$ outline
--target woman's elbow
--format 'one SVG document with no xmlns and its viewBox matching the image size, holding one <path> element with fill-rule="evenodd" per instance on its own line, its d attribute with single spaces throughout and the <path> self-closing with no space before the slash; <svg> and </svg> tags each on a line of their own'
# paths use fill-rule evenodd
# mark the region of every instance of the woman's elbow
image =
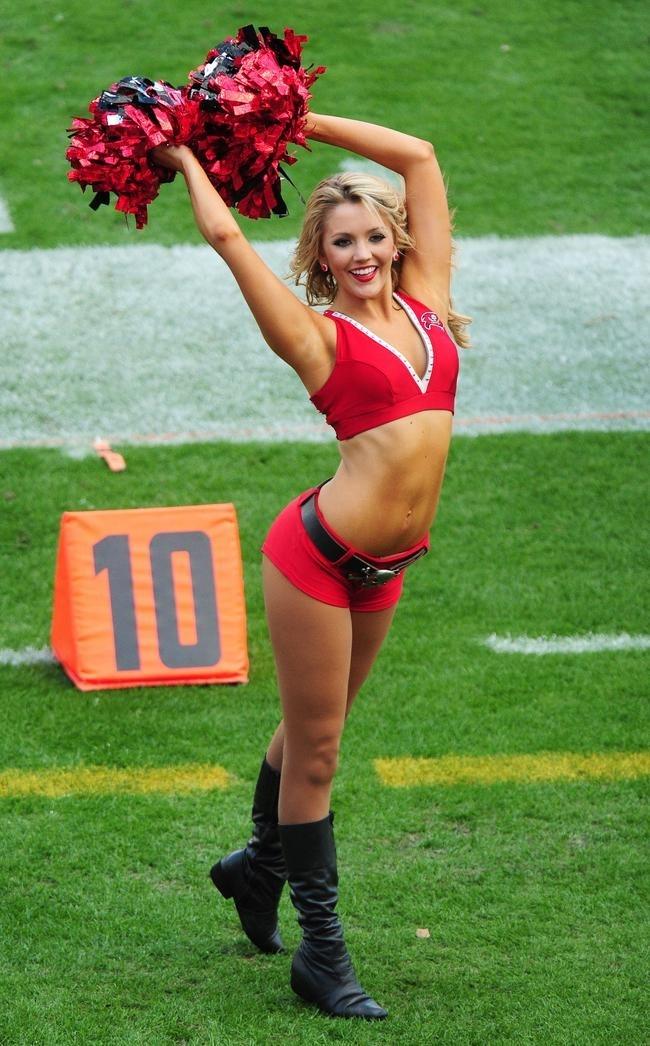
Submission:
<svg viewBox="0 0 650 1046">
<path fill-rule="evenodd" d="M 221 254 L 228 251 L 234 242 L 243 236 L 241 230 L 234 221 L 232 225 L 215 224 L 215 225 L 206 226 L 202 231 L 204 237 L 217 253 Z"/>
<path fill-rule="evenodd" d="M 425 162 L 429 161 L 435 158 L 435 152 L 433 144 L 427 140 L 419 139 L 415 139 L 416 145 L 416 159 Z"/>
</svg>

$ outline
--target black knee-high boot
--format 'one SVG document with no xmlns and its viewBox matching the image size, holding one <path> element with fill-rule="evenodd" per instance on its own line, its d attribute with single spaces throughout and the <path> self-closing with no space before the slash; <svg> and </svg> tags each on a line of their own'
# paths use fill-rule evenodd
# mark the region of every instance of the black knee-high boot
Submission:
<svg viewBox="0 0 650 1046">
<path fill-rule="evenodd" d="M 280 825 L 279 831 L 286 862 L 292 902 L 297 910 L 299 922 L 303 930 L 303 939 L 293 959 L 291 974 L 291 986 L 298 995 L 331 1016 L 383 1019 L 388 1013 L 365 993 L 358 982 L 345 944 L 342 927 L 335 910 L 338 899 L 338 880 L 334 839 L 332 827 L 333 814 L 320 821 L 295 825 Z"/>
<path fill-rule="evenodd" d="M 238 850 L 221 859 L 210 871 L 210 877 L 216 887 L 224 897 L 233 899 L 244 931 L 251 941 L 263 952 L 277 953 L 285 950 L 277 927 L 277 914 L 280 897 L 287 876 L 285 862 L 278 833 L 278 798 L 281 774 L 270 766 L 265 759 L 262 764 L 255 791 L 252 813 L 254 828 L 252 836 L 244 849 Z"/>
</svg>

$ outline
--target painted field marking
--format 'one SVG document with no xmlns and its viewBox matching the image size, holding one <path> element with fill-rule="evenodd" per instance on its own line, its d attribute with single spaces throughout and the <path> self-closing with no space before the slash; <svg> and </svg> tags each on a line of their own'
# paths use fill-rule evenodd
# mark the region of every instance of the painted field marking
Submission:
<svg viewBox="0 0 650 1046">
<path fill-rule="evenodd" d="M 495 653 L 534 655 L 538 656 L 554 654 L 576 654 L 650 649 L 650 635 L 632 635 L 625 633 L 614 634 L 588 633 L 581 636 L 560 636 L 556 635 L 535 637 L 521 636 L 516 637 L 491 635 L 481 642 Z"/>
<path fill-rule="evenodd" d="M 54 768 L 46 770 L 28 770 L 12 769 L 0 770 L 0 798 L 35 796 L 54 798 L 76 795 L 150 794 L 181 795 L 197 791 L 224 790 L 230 786 L 230 775 L 219 765 L 188 764 L 161 768 L 114 768 L 99 766 L 86 766 L 70 768 Z"/>
<path fill-rule="evenodd" d="M 491 635 L 480 642 L 496 653 L 533 655 L 593 653 L 611 651 L 615 652 L 650 649 L 650 635 L 621 633 L 615 634 L 588 633 L 582 636 L 559 636 L 555 635 L 535 637 L 521 636 L 516 637 Z M 0 649 L 0 666 L 17 667 L 28 665 L 57 663 L 49 647 L 39 647 L 29 646 L 19 650 L 15 650 L 8 648 Z"/>
<path fill-rule="evenodd" d="M 120 434 L 110 432 L 106 437 L 111 444 L 148 445 L 183 444 L 221 440 L 237 442 L 286 440 L 314 442 L 333 438 L 323 420 L 316 419 L 311 422 L 265 423 L 238 425 L 230 423 L 218 424 L 203 430 Z M 485 431 L 528 430 L 542 431 L 546 424 L 559 429 L 590 428 L 598 429 L 611 422 L 617 428 L 617 423 L 641 429 L 647 428 L 650 420 L 650 411 L 619 411 L 610 413 L 606 412 L 514 415 L 491 415 L 454 419 L 454 430 L 457 435 L 467 434 L 472 435 Z M 0 450 L 19 449 L 57 449 L 89 455 L 95 453 L 90 437 L 45 437 L 34 439 L 0 439 Z"/>
<path fill-rule="evenodd" d="M 449 755 L 436 758 L 387 758 L 374 760 L 374 767 L 382 783 L 387 787 L 406 788 L 421 786 L 451 786 L 459 784 L 489 785 L 503 782 L 520 783 L 587 780 L 622 780 L 650 776 L 650 752 L 616 752 L 587 754 L 552 752 L 526 755 L 502 755 L 480 756 Z"/>
<path fill-rule="evenodd" d="M 380 178 L 399 189 L 403 188 L 404 182 L 400 175 L 373 161 L 354 155 L 344 158 L 339 165 L 339 171 L 343 173 L 367 173 Z"/>
<path fill-rule="evenodd" d="M 650 410 L 629 411 L 623 410 L 611 412 L 581 412 L 573 413 L 567 412 L 517 415 L 499 414 L 459 418 L 454 418 L 454 430 L 496 426 L 499 430 L 520 427 L 525 430 L 528 426 L 539 427 L 547 423 L 560 426 L 565 422 L 570 429 L 583 426 L 599 428 L 599 423 L 616 422 L 635 422 L 643 423 L 650 420 Z M 642 423 L 639 427 L 645 427 Z"/>
<path fill-rule="evenodd" d="M 55 659 L 49 647 L 36 648 L 29 645 L 21 650 L 13 650 L 8 648 L 0 649 L 0 666 L 17 667 L 29 665 L 54 663 Z"/>
<path fill-rule="evenodd" d="M 0 233 L 11 233 L 15 231 L 14 225 L 10 215 L 9 208 L 4 200 L 0 195 Z"/>
<path fill-rule="evenodd" d="M 0 373 L 1 447 L 88 447 L 97 434 L 117 444 L 207 441 L 334 441 L 333 433 L 309 402 L 294 372 L 267 348 L 226 264 L 208 246 L 144 244 L 130 235 L 121 246 L 0 251 L 0 323 L 3 333 Z M 471 437 L 491 432 L 650 429 L 645 292 L 650 264 L 650 237 L 573 236 L 501 239 L 485 236 L 461 241 L 454 290 L 456 305 L 475 316 L 471 332 L 476 348 L 463 352 L 454 431 Z M 293 240 L 254 244 L 261 256 L 281 279 L 287 275 Z M 92 287 L 100 287 L 111 308 L 103 310 L 100 324 L 92 323 Z M 608 309 L 603 308 L 603 286 L 608 288 Z"/>
</svg>

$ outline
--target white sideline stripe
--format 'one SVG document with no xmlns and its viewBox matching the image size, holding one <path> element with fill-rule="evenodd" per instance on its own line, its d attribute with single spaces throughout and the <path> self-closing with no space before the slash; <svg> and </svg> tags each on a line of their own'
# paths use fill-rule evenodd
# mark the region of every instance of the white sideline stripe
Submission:
<svg viewBox="0 0 650 1046">
<path fill-rule="evenodd" d="M 195 440 L 334 441 L 333 434 L 309 402 L 297 376 L 267 348 L 226 264 L 207 246 L 178 245 L 170 248 L 142 243 L 132 231 L 127 246 L 0 251 L 0 392 L 1 446 L 84 446 L 99 434 L 117 444 Z M 650 236 L 623 237 L 580 235 L 509 239 L 486 237 L 461 240 L 454 288 L 456 305 L 475 316 L 471 331 L 476 348 L 462 353 L 455 423 L 457 433 L 470 436 L 493 432 L 650 429 L 650 394 L 647 363 L 648 326 L 645 291 L 650 278 Z M 260 255 L 279 276 L 287 274 L 292 240 L 255 244 Z"/>
<path fill-rule="evenodd" d="M 46 663 L 54 663 L 56 660 L 49 647 L 38 648 L 29 646 L 21 650 L 4 649 L 0 649 L 0 666 L 17 667 L 27 665 L 32 665 Z"/>
<path fill-rule="evenodd" d="M 341 162 L 339 166 L 339 171 L 343 172 L 360 173 L 368 173 L 377 176 L 394 185 L 401 188 L 404 183 L 401 176 L 377 163 L 369 160 L 352 155 Z"/>
<path fill-rule="evenodd" d="M 650 635 L 609 634 L 589 633 L 583 636 L 566 636 L 532 637 L 522 636 L 516 637 L 491 635 L 481 642 L 495 653 L 542 655 L 549 654 L 573 654 L 609 651 L 621 651 L 650 649 Z M 19 650 L 5 648 L 0 650 L 0 666 L 15 667 L 30 665 L 55 663 L 56 659 L 49 647 L 38 648 L 29 646 Z"/>
<path fill-rule="evenodd" d="M 16 230 L 12 221 L 8 207 L 3 198 L 0 195 L 0 233 L 10 233 Z"/>
<path fill-rule="evenodd" d="M 270 425 L 262 423 L 242 426 L 224 423 L 202 431 L 192 430 L 186 431 L 139 433 L 104 433 L 103 437 L 113 444 L 146 445 L 185 444 L 203 442 L 224 441 L 228 442 L 275 441 L 281 440 L 315 442 L 327 438 L 328 432 L 323 421 L 318 419 L 313 422 L 300 422 Z M 455 435 L 474 435 L 486 431 L 529 430 L 529 426 L 536 431 L 544 431 L 544 426 L 553 424 L 559 429 L 590 429 L 609 428 L 609 422 L 620 423 L 620 427 L 646 429 L 650 420 L 650 410 L 643 411 L 593 412 L 529 415 L 492 415 L 481 417 L 453 419 Z M 19 449 L 60 449 L 75 457 L 84 457 L 95 453 L 92 439 L 88 436 L 31 439 L 0 439 L 0 450 Z"/>
<path fill-rule="evenodd" d="M 493 634 L 483 641 L 488 648 L 497 653 L 536 655 L 593 653 L 607 651 L 621 651 L 650 649 L 650 635 L 631 635 L 627 633 L 614 634 L 598 633 L 588 633 L 582 636 L 559 636 L 555 635 L 536 637 L 521 636 L 515 637 L 508 636 L 502 637 Z"/>
</svg>

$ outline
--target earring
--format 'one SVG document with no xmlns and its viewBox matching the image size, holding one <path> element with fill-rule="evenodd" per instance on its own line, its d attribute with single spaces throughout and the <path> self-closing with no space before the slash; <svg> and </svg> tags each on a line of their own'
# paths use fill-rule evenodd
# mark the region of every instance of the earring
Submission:
<svg viewBox="0 0 650 1046">
<path fill-rule="evenodd" d="M 399 260 L 399 252 L 396 250 L 393 255 L 393 261 L 396 262 Z"/>
<path fill-rule="evenodd" d="M 323 273 L 327 273 L 329 271 L 328 266 L 326 263 L 320 263 L 320 266 Z"/>
</svg>

